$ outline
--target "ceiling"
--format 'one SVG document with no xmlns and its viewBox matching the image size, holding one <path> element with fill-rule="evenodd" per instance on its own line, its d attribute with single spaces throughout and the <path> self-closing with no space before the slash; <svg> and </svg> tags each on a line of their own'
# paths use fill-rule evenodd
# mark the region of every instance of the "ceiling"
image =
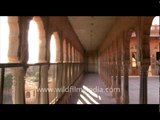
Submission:
<svg viewBox="0 0 160 120">
<path fill-rule="evenodd" d="M 116 17 L 112 16 L 70 16 L 68 17 L 71 24 L 78 37 L 86 51 L 88 51 L 97 50 L 99 46 L 104 39 L 106 35 L 109 31 L 115 21 Z"/>
</svg>

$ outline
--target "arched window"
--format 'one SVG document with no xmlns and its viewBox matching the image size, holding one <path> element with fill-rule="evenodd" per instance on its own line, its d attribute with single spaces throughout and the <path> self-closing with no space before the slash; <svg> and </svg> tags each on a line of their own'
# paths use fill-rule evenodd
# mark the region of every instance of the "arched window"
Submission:
<svg viewBox="0 0 160 120">
<path fill-rule="evenodd" d="M 158 16 L 154 17 L 154 18 L 152 22 L 152 24 L 150 30 L 150 37 L 155 37 L 159 36 L 159 22 L 160 24 L 159 18 L 160 20 L 159 16 Z"/>
<path fill-rule="evenodd" d="M 154 18 L 152 22 L 152 25 L 160 25 L 160 21 L 159 18 L 160 20 L 159 16 L 158 16 L 154 17 Z"/>
<path fill-rule="evenodd" d="M 30 98 L 30 92 L 28 90 L 26 93 L 26 98 Z"/>
<path fill-rule="evenodd" d="M 55 32 L 51 35 L 50 44 L 50 63 L 55 63 L 60 61 L 60 40 L 59 36 L 57 32 Z"/>
<path fill-rule="evenodd" d="M 39 53 L 39 32 L 37 23 L 33 20 L 31 20 L 29 25 L 28 38 L 28 46 L 29 56 L 28 63 L 38 63 Z"/>
<path fill-rule="evenodd" d="M 50 45 L 50 63 L 55 63 L 56 61 L 56 41 L 54 35 L 51 36 Z"/>
<path fill-rule="evenodd" d="M 44 26 L 43 28 L 42 19 L 41 21 L 40 17 L 32 17 L 34 18 L 30 21 L 28 33 L 28 46 L 29 56 L 28 63 L 32 64 L 40 62 L 45 62 L 45 46 L 46 42 L 45 37 Z"/>
<path fill-rule="evenodd" d="M 159 18 L 160 20 L 159 16 L 155 16 L 153 20 L 152 19 L 152 23 L 150 29 L 150 51 L 151 65 L 149 69 L 149 75 L 158 75 L 158 72 L 159 68 L 156 64 L 157 60 L 156 62 L 156 53 L 160 51 L 160 42 L 159 27 L 160 23 Z"/>
</svg>

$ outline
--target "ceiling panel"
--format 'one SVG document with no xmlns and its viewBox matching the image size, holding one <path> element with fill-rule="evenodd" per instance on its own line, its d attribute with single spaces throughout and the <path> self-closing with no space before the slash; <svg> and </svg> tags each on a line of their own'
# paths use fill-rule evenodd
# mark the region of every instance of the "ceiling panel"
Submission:
<svg viewBox="0 0 160 120">
<path fill-rule="evenodd" d="M 115 21 L 116 17 L 114 16 L 68 16 L 69 20 L 73 28 L 80 40 L 82 44 L 86 51 L 97 50 L 102 41 L 105 37 L 106 35 L 109 31 Z"/>
</svg>

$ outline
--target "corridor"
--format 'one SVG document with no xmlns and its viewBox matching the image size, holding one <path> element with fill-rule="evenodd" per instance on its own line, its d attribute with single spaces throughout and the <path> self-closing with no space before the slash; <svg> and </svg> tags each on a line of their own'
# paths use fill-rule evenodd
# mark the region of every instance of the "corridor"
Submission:
<svg viewBox="0 0 160 120">
<path fill-rule="evenodd" d="M 105 85 L 101 79 L 100 81 L 99 75 L 95 73 L 90 73 L 86 74 L 84 78 L 77 87 L 82 89 L 79 93 L 75 92 L 73 96 L 72 95 L 71 104 L 116 104 L 116 102 L 114 98 L 112 98 L 112 96 L 110 92 L 106 92 L 104 91 L 106 87 L 105 86 Z"/>
<path fill-rule="evenodd" d="M 160 33 L 159 16 L 77 16 L 0 16 L 0 104 L 159 104 L 159 77 L 158 77 L 160 70 Z M 81 90 L 77 92 L 68 92 L 65 90 L 75 87 Z"/>
</svg>

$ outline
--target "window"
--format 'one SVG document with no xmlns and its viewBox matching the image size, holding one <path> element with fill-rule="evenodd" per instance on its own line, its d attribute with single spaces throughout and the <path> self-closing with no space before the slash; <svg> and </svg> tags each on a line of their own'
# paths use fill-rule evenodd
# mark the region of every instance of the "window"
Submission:
<svg viewBox="0 0 160 120">
<path fill-rule="evenodd" d="M 60 40 L 58 32 L 54 32 L 51 36 L 50 43 L 50 63 L 56 63 L 61 61 L 60 58 L 60 51 L 61 53 L 60 44 Z"/>
<path fill-rule="evenodd" d="M 29 25 L 28 38 L 28 46 L 29 56 L 28 63 L 38 63 L 39 53 L 39 32 L 37 23 L 33 20 L 31 20 Z"/>
<path fill-rule="evenodd" d="M 29 56 L 28 63 L 31 64 L 40 63 L 44 63 L 46 62 L 45 55 L 46 51 L 46 47 L 45 32 L 44 28 L 43 23 L 40 17 L 36 16 L 30 21 L 28 33 L 28 46 Z"/>
<path fill-rule="evenodd" d="M 56 51 L 57 53 L 56 48 L 56 40 L 54 35 L 51 36 L 50 45 L 50 63 L 55 63 L 56 61 Z"/>
<path fill-rule="evenodd" d="M 30 98 L 30 92 L 28 90 L 26 93 L 26 98 Z"/>
</svg>

